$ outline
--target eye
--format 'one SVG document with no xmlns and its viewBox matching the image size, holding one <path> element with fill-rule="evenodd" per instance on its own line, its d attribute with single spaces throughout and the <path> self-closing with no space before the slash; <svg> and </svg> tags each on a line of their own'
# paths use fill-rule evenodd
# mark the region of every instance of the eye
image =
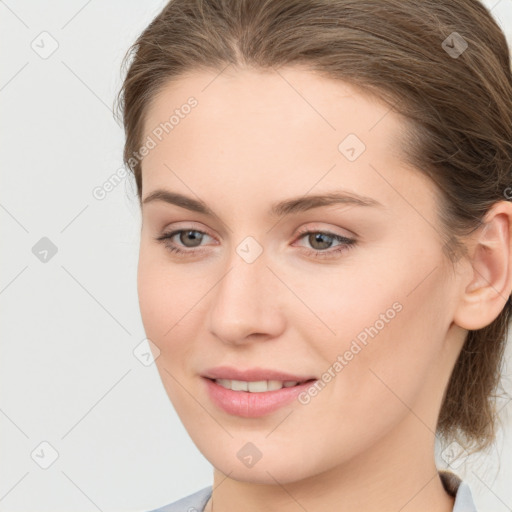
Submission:
<svg viewBox="0 0 512 512">
<path fill-rule="evenodd" d="M 195 249 L 199 247 L 201 242 L 205 236 L 210 237 L 207 233 L 194 229 L 183 229 L 179 230 L 175 230 L 171 232 L 163 234 L 155 239 L 158 241 L 162 241 L 169 251 L 181 255 L 185 255 L 185 253 L 194 253 L 199 252 Z M 172 240 L 176 235 L 180 235 L 178 237 L 179 242 L 183 244 L 182 247 L 189 248 L 184 250 L 174 242 Z"/>
<path fill-rule="evenodd" d="M 356 243 L 355 239 L 346 237 L 326 231 L 305 230 L 307 231 L 302 231 L 299 240 L 305 238 L 312 248 L 303 247 L 307 253 L 316 257 L 330 257 L 338 255 L 342 252 L 350 249 Z M 332 250 L 329 250 L 334 240 L 340 243 Z"/>
<path fill-rule="evenodd" d="M 306 238 L 311 248 L 300 246 L 306 253 L 315 257 L 334 257 L 347 250 L 356 243 L 355 239 L 350 238 L 326 231 L 312 230 L 305 230 L 300 232 L 299 240 Z M 201 248 L 201 243 L 205 237 L 214 238 L 204 232 L 194 229 L 182 229 L 164 233 L 155 240 L 162 242 L 169 251 L 179 256 L 195 255 L 204 251 L 206 249 Z M 327 250 L 331 248 L 334 241 L 339 243 L 331 250 Z M 177 236 L 177 241 L 172 240 Z"/>
</svg>

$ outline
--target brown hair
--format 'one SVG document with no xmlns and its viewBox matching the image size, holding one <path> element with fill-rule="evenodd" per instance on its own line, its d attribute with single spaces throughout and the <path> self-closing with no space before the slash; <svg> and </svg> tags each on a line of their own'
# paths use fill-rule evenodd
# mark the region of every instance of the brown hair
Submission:
<svg viewBox="0 0 512 512">
<path fill-rule="evenodd" d="M 495 202 L 505 199 L 504 192 L 512 182 L 512 83 L 510 54 L 504 34 L 485 7 L 476 0 L 423 0 L 417 3 L 398 0 L 171 0 L 142 33 L 126 54 L 123 63 L 131 62 L 117 100 L 117 107 L 122 113 L 126 137 L 123 159 L 134 175 L 140 200 L 142 196 L 141 164 L 133 156 L 142 145 L 145 114 L 151 101 L 164 86 L 188 72 L 201 69 L 219 72 L 228 65 L 264 70 L 284 66 L 303 66 L 326 77 L 343 80 L 388 103 L 407 122 L 402 145 L 404 160 L 430 177 L 439 188 L 439 216 L 445 241 L 443 248 L 452 263 L 466 251 L 462 238 L 477 229 L 486 213 Z M 499 382 L 512 305 L 509 297 L 499 316 L 488 326 L 469 333 L 448 382 L 437 425 L 437 433 L 446 439 L 455 438 L 473 452 L 487 447 L 495 440 L 497 416 L 495 394 Z"/>
</svg>

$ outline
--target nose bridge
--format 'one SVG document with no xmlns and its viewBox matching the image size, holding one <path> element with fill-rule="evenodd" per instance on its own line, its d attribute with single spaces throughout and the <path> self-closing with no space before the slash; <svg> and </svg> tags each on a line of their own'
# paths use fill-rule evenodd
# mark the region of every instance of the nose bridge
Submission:
<svg viewBox="0 0 512 512">
<path fill-rule="evenodd" d="M 228 263 L 230 271 L 219 284 L 219 292 L 216 300 L 224 308 L 223 315 L 225 319 L 231 316 L 238 318 L 240 322 L 247 321 L 251 318 L 255 320 L 260 310 L 265 309 L 268 297 L 268 277 L 269 271 L 266 266 L 267 258 L 262 246 L 252 237 L 245 239 L 234 248 Z"/>
<path fill-rule="evenodd" d="M 226 342 L 237 343 L 243 342 L 250 334 L 263 334 L 276 336 L 283 323 L 281 319 L 277 317 L 281 314 L 277 304 L 277 294 L 276 283 L 271 283 L 277 279 L 267 267 L 268 260 L 266 252 L 261 244 L 253 236 L 247 236 L 234 248 L 227 261 L 225 271 L 216 288 L 210 313 L 210 328 L 213 333 Z"/>
</svg>

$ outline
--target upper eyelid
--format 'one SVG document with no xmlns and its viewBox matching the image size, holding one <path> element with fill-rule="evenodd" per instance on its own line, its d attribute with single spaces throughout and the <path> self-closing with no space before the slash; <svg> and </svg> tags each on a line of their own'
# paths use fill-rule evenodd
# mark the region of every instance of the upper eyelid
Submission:
<svg viewBox="0 0 512 512">
<path fill-rule="evenodd" d="M 335 232 L 335 228 L 325 228 L 319 227 L 315 226 L 302 227 L 297 230 L 297 234 L 301 235 L 308 232 L 320 232 L 328 234 L 335 236 L 340 236 L 346 238 L 356 238 L 356 235 L 345 228 L 337 228 L 342 229 L 349 233 L 345 234 Z M 182 227 L 179 226 L 170 228 L 169 229 L 165 228 L 162 231 L 163 234 L 169 234 L 171 233 L 176 234 L 176 232 L 185 231 L 197 231 L 206 234 L 212 238 L 217 238 L 209 233 L 207 229 L 197 227 L 189 223 Z M 321 221 L 316 221 L 316 224 L 321 223 Z"/>
<path fill-rule="evenodd" d="M 175 228 L 168 230 L 164 230 L 163 232 L 164 236 L 166 234 L 169 236 L 174 236 L 181 233 L 189 231 L 196 231 L 202 234 L 204 234 L 210 237 L 211 238 L 215 238 L 215 237 L 203 229 L 201 229 L 193 227 L 184 227 L 182 228 Z"/>
</svg>

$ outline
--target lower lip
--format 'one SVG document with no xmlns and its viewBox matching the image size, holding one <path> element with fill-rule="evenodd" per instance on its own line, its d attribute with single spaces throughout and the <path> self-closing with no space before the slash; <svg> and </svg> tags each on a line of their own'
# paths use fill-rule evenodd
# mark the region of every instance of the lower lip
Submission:
<svg viewBox="0 0 512 512">
<path fill-rule="evenodd" d="M 298 395 L 316 382 L 317 380 L 290 387 L 284 387 L 278 390 L 254 393 L 243 391 L 235 391 L 227 389 L 208 378 L 202 378 L 205 380 L 209 395 L 212 401 L 227 413 L 238 416 L 248 418 L 253 418 L 262 416 L 269 414 L 294 401 Z"/>
</svg>

